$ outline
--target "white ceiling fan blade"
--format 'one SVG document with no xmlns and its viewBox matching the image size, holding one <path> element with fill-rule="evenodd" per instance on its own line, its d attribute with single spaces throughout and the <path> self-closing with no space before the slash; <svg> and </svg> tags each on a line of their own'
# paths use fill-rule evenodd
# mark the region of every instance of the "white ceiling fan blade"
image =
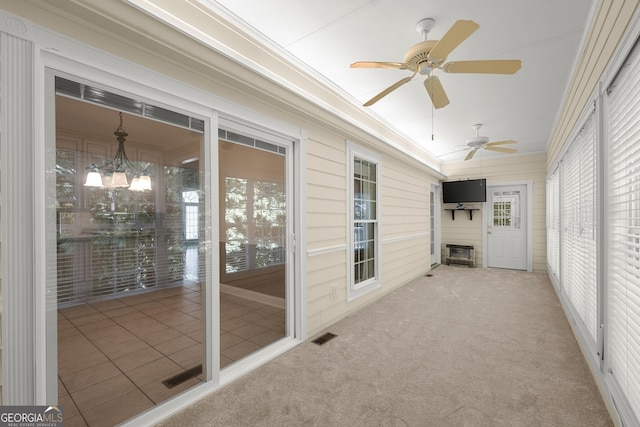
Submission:
<svg viewBox="0 0 640 427">
<path fill-rule="evenodd" d="M 517 143 L 517 141 L 511 140 L 506 140 L 502 141 L 490 142 L 485 144 L 485 148 L 490 147 L 498 146 L 502 145 L 515 144 Z"/>
<path fill-rule="evenodd" d="M 415 72 L 412 76 L 404 78 L 400 80 L 381 92 L 370 100 L 363 104 L 363 106 L 370 106 L 372 105 L 390 93 L 408 82 L 414 77 L 416 73 Z"/>
<path fill-rule="evenodd" d="M 424 85 L 430 97 L 434 107 L 437 109 L 442 108 L 449 104 L 449 100 L 439 79 L 437 76 L 430 76 L 424 81 Z"/>
<path fill-rule="evenodd" d="M 509 148 L 497 147 L 485 147 L 487 146 L 483 147 L 488 150 L 493 151 L 505 153 L 512 154 L 517 152 L 517 150 Z"/>
<path fill-rule="evenodd" d="M 374 62 L 358 61 L 360 62 L 355 62 L 350 65 L 350 68 L 390 68 L 403 69 L 407 69 L 407 64 L 398 62 Z"/>
<path fill-rule="evenodd" d="M 443 71 L 450 73 L 469 73 L 492 74 L 513 74 L 521 68 L 521 60 L 476 60 L 474 61 L 454 61 L 446 63 L 442 67 Z"/>
<path fill-rule="evenodd" d="M 453 25 L 434 47 L 431 50 L 428 55 L 429 60 L 437 64 L 439 64 L 444 61 L 449 54 L 453 50 L 479 28 L 479 25 L 470 20 L 458 20 Z"/>
<path fill-rule="evenodd" d="M 479 148 L 473 148 L 465 158 L 464 161 L 466 161 L 472 159 L 476 152 L 477 152 Z"/>
</svg>

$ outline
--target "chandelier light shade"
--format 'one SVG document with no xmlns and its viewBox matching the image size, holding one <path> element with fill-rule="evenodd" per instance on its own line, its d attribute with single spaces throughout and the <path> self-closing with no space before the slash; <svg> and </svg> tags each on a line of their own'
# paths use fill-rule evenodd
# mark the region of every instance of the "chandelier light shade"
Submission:
<svg viewBox="0 0 640 427">
<path fill-rule="evenodd" d="M 100 174 L 99 169 L 96 165 L 92 164 L 92 165 L 88 167 L 89 171 L 87 175 L 85 186 L 94 187 L 104 187 L 102 177 Z"/>
<path fill-rule="evenodd" d="M 132 191 L 140 191 L 151 190 L 151 179 L 147 171 L 140 170 L 130 162 L 126 154 L 124 144 L 128 135 L 122 127 L 123 121 L 121 111 L 119 114 L 120 123 L 114 134 L 117 138 L 118 144 L 118 149 L 114 158 L 102 166 L 98 166 L 93 164 L 86 168 L 89 171 L 84 185 L 88 187 L 101 188 L 128 188 Z M 128 182 L 127 173 L 132 177 L 131 183 Z"/>
</svg>

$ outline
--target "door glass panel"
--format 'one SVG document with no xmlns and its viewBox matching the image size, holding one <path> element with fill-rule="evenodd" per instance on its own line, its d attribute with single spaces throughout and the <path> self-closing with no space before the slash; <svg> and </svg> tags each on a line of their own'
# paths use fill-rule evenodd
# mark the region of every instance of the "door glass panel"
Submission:
<svg viewBox="0 0 640 427">
<path fill-rule="evenodd" d="M 117 111 L 57 95 L 55 169 L 56 183 L 56 251 L 53 257 L 58 316 L 57 329 L 59 400 L 66 410 L 77 407 L 77 423 L 115 425 L 203 381 L 203 303 L 201 298 L 206 280 L 205 194 L 202 190 L 201 179 L 205 166 L 202 160 L 203 140 L 202 133 L 123 113 L 121 122 Z M 119 144 L 114 133 L 120 124 L 127 134 L 121 144 L 127 159 L 114 162 Z M 121 187 L 108 186 L 117 172 L 123 172 L 129 185 Z M 148 176 L 150 184 L 144 190 L 130 186 L 133 179 Z M 89 171 L 99 173 L 93 187 L 85 185 Z M 116 398 L 119 405 L 112 410 L 98 410 L 114 403 Z"/>
<path fill-rule="evenodd" d="M 498 191 L 493 193 L 492 203 L 493 201 L 493 226 L 496 228 L 508 230 L 520 230 L 521 224 L 520 191 Z"/>
<path fill-rule="evenodd" d="M 286 336 L 287 261 L 286 256 L 287 217 L 286 173 L 286 148 L 231 132 L 221 131 L 219 143 L 220 223 L 220 334 L 220 361 L 223 368 Z"/>
</svg>

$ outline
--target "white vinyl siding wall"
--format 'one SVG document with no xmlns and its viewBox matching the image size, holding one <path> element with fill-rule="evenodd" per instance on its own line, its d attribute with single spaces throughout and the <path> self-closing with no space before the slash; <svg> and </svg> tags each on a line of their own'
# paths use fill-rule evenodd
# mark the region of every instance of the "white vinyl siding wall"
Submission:
<svg viewBox="0 0 640 427">
<path fill-rule="evenodd" d="M 401 160 L 385 155 L 382 159 L 383 166 L 382 173 L 381 198 L 383 202 L 381 206 L 381 232 L 382 254 L 381 274 L 386 284 L 396 287 L 424 273 L 430 267 L 429 196 L 431 184 L 435 179 L 416 168 L 411 167 Z"/>
<path fill-rule="evenodd" d="M 347 224 L 349 200 L 347 184 L 348 169 L 347 143 L 339 135 L 317 129 L 309 129 L 307 155 L 307 271 L 308 320 L 309 334 L 313 334 L 359 307 L 425 273 L 430 268 L 429 253 L 429 194 L 430 182 L 436 182 L 437 178 L 420 167 L 411 165 L 399 158 L 383 153 L 379 157 L 380 268 L 381 288 L 347 303 L 348 259 L 348 228 Z"/>
</svg>

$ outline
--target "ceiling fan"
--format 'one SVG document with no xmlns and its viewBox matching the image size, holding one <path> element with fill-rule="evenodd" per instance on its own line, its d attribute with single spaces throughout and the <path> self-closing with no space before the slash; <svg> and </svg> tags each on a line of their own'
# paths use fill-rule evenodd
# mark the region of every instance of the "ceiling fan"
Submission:
<svg viewBox="0 0 640 427">
<path fill-rule="evenodd" d="M 435 108 L 442 108 L 449 104 L 449 100 L 438 77 L 433 75 L 432 70 L 439 69 L 449 73 L 515 74 L 521 67 L 521 60 L 478 60 L 445 62 L 449 54 L 461 43 L 479 28 L 478 24 L 470 20 L 457 20 L 440 40 L 427 40 L 428 34 L 435 24 L 435 20 L 427 18 L 417 22 L 416 29 L 423 37 L 423 41 L 409 48 L 405 54 L 404 62 L 355 62 L 350 65 L 351 68 L 388 68 L 407 69 L 414 73 L 410 76 L 400 80 L 378 94 L 362 105 L 370 106 L 411 80 L 416 74 L 427 75 L 424 85 Z"/>
<path fill-rule="evenodd" d="M 478 150 L 482 149 L 511 154 L 518 152 L 515 149 L 502 147 L 503 145 L 516 144 L 517 142 L 513 140 L 509 140 L 490 142 L 488 137 L 482 136 L 479 135 L 479 130 L 482 124 L 475 124 L 472 126 L 476 131 L 476 135 L 474 138 L 467 140 L 467 148 L 461 151 L 472 150 L 467 155 L 464 160 L 471 160 Z"/>
</svg>

